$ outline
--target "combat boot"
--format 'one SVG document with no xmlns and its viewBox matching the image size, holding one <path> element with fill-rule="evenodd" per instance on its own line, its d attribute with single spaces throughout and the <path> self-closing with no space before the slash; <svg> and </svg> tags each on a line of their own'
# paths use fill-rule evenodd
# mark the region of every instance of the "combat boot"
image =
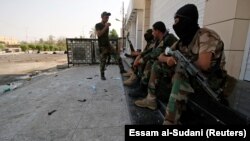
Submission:
<svg viewBox="0 0 250 141">
<path fill-rule="evenodd" d="M 124 81 L 124 85 L 129 86 L 130 86 L 136 82 L 137 81 L 137 77 L 136 74 L 132 73 L 132 74 L 129 79 L 128 79 Z"/>
<path fill-rule="evenodd" d="M 139 100 L 137 100 L 135 101 L 135 105 L 139 107 L 148 108 L 152 110 L 156 110 L 157 109 L 157 105 L 156 96 L 151 94 L 148 94 L 146 98 Z"/>
<path fill-rule="evenodd" d="M 131 69 L 129 69 L 127 73 L 122 73 L 122 76 L 126 77 L 130 77 L 133 73 L 133 70 Z"/>
<path fill-rule="evenodd" d="M 126 73 L 127 73 L 127 71 L 123 69 L 121 70 L 120 71 L 121 74 Z"/>
<path fill-rule="evenodd" d="M 141 97 L 145 97 L 147 94 L 147 85 L 145 85 L 141 83 L 138 85 L 140 86 L 133 89 L 129 92 L 129 96 L 132 97 L 136 98 Z"/>
</svg>

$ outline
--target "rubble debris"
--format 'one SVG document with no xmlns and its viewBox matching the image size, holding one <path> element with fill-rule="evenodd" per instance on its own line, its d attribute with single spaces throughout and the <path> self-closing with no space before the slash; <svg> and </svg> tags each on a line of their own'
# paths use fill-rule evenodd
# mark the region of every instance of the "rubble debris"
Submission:
<svg viewBox="0 0 250 141">
<path fill-rule="evenodd" d="M 96 87 L 97 86 L 93 85 L 91 87 L 94 93 L 96 93 Z"/>
<path fill-rule="evenodd" d="M 122 78 L 116 77 L 111 77 L 111 79 L 116 80 L 120 80 Z"/>
<path fill-rule="evenodd" d="M 52 115 L 53 113 L 57 111 L 58 110 L 52 110 L 52 111 L 48 113 L 48 115 Z"/>
<path fill-rule="evenodd" d="M 23 83 L 19 82 L 13 82 L 11 83 L 10 83 L 6 85 L 1 85 L 0 88 L 0 94 L 2 94 L 16 89 L 20 87 Z"/>
<path fill-rule="evenodd" d="M 80 102 L 86 102 L 86 99 L 82 99 L 84 100 L 77 100 Z"/>
</svg>

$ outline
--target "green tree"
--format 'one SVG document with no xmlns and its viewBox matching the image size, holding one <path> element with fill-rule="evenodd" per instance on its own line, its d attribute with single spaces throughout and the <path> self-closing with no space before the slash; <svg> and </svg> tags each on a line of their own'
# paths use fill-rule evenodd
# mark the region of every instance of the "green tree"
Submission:
<svg viewBox="0 0 250 141">
<path fill-rule="evenodd" d="M 36 49 L 36 46 L 33 44 L 29 44 L 28 47 L 29 49 L 34 50 Z"/>
<path fill-rule="evenodd" d="M 115 39 L 118 38 L 118 35 L 115 29 L 112 29 L 109 34 L 109 38 L 111 39 Z"/>
<path fill-rule="evenodd" d="M 53 45 L 49 45 L 49 51 L 53 51 L 54 50 L 54 46 Z"/>
<path fill-rule="evenodd" d="M 59 48 L 56 46 L 54 46 L 54 51 L 59 51 Z"/>
<path fill-rule="evenodd" d="M 56 46 L 57 46 L 59 51 L 65 51 L 66 49 L 66 39 L 64 38 L 59 38 L 57 41 Z"/>
<path fill-rule="evenodd" d="M 48 51 L 49 50 L 49 46 L 46 44 L 44 44 L 43 47 L 44 51 Z"/>
<path fill-rule="evenodd" d="M 21 44 L 20 47 L 22 51 L 26 52 L 28 49 L 28 48 L 27 44 Z"/>
<path fill-rule="evenodd" d="M 5 45 L 1 43 L 0 44 L 0 50 L 3 50 L 5 47 Z"/>
<path fill-rule="evenodd" d="M 39 52 L 42 51 L 43 47 L 41 44 L 37 44 L 36 47 L 36 48 Z"/>
</svg>

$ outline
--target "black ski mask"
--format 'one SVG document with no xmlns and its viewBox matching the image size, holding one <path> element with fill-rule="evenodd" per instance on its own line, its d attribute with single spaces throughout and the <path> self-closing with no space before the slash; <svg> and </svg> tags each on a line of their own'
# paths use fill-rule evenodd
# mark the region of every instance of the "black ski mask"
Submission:
<svg viewBox="0 0 250 141">
<path fill-rule="evenodd" d="M 175 18 L 179 18 L 179 19 L 178 23 L 174 24 L 173 27 L 174 30 L 176 34 L 180 39 L 181 42 L 182 40 L 183 45 L 188 45 L 192 40 L 194 36 L 199 28 L 198 21 L 198 11 L 196 6 L 192 4 L 188 4 L 182 7 L 176 12 L 175 17 Z"/>
</svg>

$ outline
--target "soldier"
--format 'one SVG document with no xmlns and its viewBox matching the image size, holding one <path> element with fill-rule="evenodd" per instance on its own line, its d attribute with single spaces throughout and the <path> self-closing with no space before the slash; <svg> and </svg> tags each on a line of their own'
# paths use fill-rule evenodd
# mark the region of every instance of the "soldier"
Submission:
<svg viewBox="0 0 250 141">
<path fill-rule="evenodd" d="M 144 67 L 143 73 L 139 87 L 131 91 L 129 94 L 132 97 L 138 97 L 145 96 L 145 92 L 147 91 L 147 88 L 150 76 L 152 66 L 154 62 L 155 61 L 156 61 L 158 56 L 165 50 L 166 44 L 171 45 L 177 40 L 173 34 L 171 34 L 167 31 L 164 23 L 160 21 L 157 22 L 153 24 L 153 34 L 155 41 L 156 42 L 154 47 L 150 50 L 141 54 L 140 58 L 135 61 L 134 64 L 135 67 L 141 64 L 146 62 L 145 69 Z"/>
<path fill-rule="evenodd" d="M 145 66 L 145 63 L 142 64 L 137 67 L 133 67 L 132 65 L 131 69 L 132 68 L 130 72 L 123 74 L 123 76 L 129 76 L 129 79 L 128 79 L 124 81 L 124 85 L 129 86 L 130 86 L 136 82 L 138 78 L 137 75 L 141 76 L 143 70 Z M 152 48 L 153 46 L 154 48 L 154 36 L 152 34 L 152 29 L 148 29 L 144 35 L 144 38 L 147 43 L 144 49 L 143 50 L 142 54 L 145 54 L 143 53 L 150 51 L 148 50 Z M 136 61 L 140 59 L 141 57 L 141 53 L 138 53 L 134 61 Z"/>
<path fill-rule="evenodd" d="M 196 6 L 192 4 L 188 4 L 178 9 L 174 17 L 175 23 L 173 24 L 173 28 L 180 40 L 171 47 L 174 50 L 179 50 L 186 58 L 190 59 L 197 68 L 208 78 L 214 78 L 210 80 L 213 83 L 210 83 L 213 90 L 218 89 L 220 84 L 214 82 L 219 82 L 223 75 L 223 66 L 225 63 L 223 48 L 223 43 L 220 38 L 218 34 L 214 31 L 206 28 L 200 28 L 198 24 L 198 11 Z M 170 95 L 167 106 L 164 124 L 168 125 L 173 124 L 178 124 L 182 112 L 185 107 L 187 99 L 187 94 L 196 92 L 197 88 L 192 78 L 188 77 L 185 73 L 185 68 L 176 68 L 175 73 L 172 79 L 173 86 Z M 176 64 L 176 60 L 172 57 L 167 57 L 162 54 L 159 56 L 159 60 L 168 64 L 168 66 L 172 66 Z"/>
<path fill-rule="evenodd" d="M 118 64 L 120 69 L 120 73 L 126 73 L 126 72 L 122 63 L 121 57 L 119 55 L 111 45 L 109 41 L 109 26 L 111 26 L 111 25 L 108 21 L 111 14 L 105 11 L 101 14 L 102 21 L 101 22 L 96 24 L 95 27 L 97 33 L 98 39 L 98 43 L 100 51 L 100 68 L 101 78 L 102 80 L 106 80 L 104 72 L 105 70 L 106 61 L 109 55 L 112 55 Z"/>
</svg>

